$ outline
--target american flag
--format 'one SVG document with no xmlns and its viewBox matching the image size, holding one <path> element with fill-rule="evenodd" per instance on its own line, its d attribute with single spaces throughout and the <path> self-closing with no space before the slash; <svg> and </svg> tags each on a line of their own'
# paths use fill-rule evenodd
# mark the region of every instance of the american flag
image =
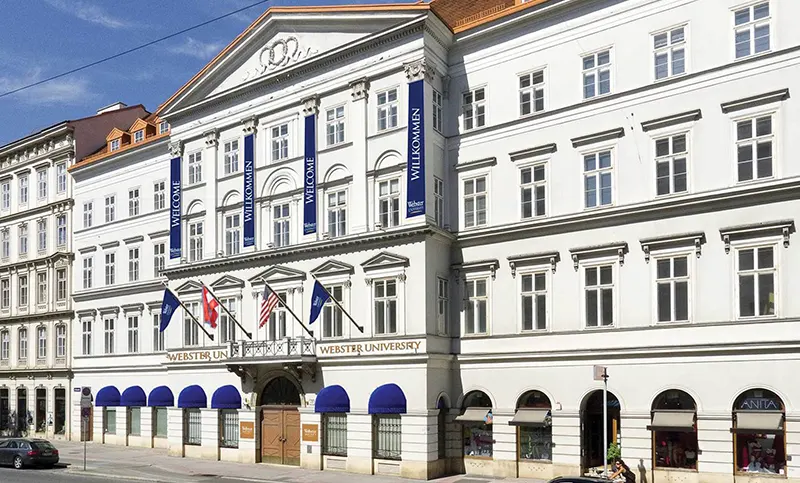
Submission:
<svg viewBox="0 0 800 483">
<path fill-rule="evenodd" d="M 263 327 L 268 322 L 270 315 L 279 302 L 279 296 L 266 285 L 265 287 L 261 302 L 260 315 L 259 328 Z"/>
</svg>

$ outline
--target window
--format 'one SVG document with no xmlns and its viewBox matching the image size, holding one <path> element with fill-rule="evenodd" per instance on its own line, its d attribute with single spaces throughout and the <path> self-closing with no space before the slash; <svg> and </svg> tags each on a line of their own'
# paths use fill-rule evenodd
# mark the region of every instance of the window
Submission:
<svg viewBox="0 0 800 483">
<path fill-rule="evenodd" d="M 742 182 L 757 179 L 769 178 L 773 176 L 773 135 L 772 116 L 768 115 L 752 119 L 742 120 L 736 123 L 737 139 L 736 143 L 737 153 L 737 181 Z"/>
<path fill-rule="evenodd" d="M 4 259 L 9 258 L 10 254 L 10 230 L 7 228 L 0 230 L 0 256 Z"/>
<path fill-rule="evenodd" d="M 343 413 L 323 413 L 322 418 L 323 433 L 322 436 L 322 454 L 332 456 L 347 456 L 347 414 Z"/>
<path fill-rule="evenodd" d="M 27 329 L 20 327 L 18 335 L 18 341 L 19 345 L 18 356 L 20 361 L 24 361 L 27 359 L 28 347 L 27 333 Z"/>
<path fill-rule="evenodd" d="M 733 437 L 735 472 L 764 473 L 767 478 L 781 476 L 785 479 L 787 472 L 787 460 L 789 459 L 786 442 L 786 415 L 785 406 L 780 397 L 771 391 L 759 388 L 746 391 L 736 399 L 733 409 Z"/>
<path fill-rule="evenodd" d="M 132 436 L 140 436 L 141 432 L 141 407 L 128 407 L 128 434 Z"/>
<path fill-rule="evenodd" d="M 449 309 L 448 311 L 449 299 L 449 280 L 442 278 L 437 278 L 437 330 L 439 335 L 448 335 L 448 317 Z"/>
<path fill-rule="evenodd" d="M 400 222 L 400 212 L 399 179 L 393 179 L 379 182 L 379 198 L 378 202 L 379 208 L 379 219 L 382 227 L 386 228 L 391 227 L 398 226 Z"/>
<path fill-rule="evenodd" d="M 104 320 L 104 354 L 111 354 L 115 353 L 115 319 L 112 317 L 105 317 Z"/>
<path fill-rule="evenodd" d="M 769 1 L 753 5 L 734 11 L 735 55 L 737 59 L 746 57 L 750 55 L 770 51 L 770 20 Z"/>
<path fill-rule="evenodd" d="M 22 307 L 27 307 L 29 302 L 28 297 L 28 275 L 18 275 L 18 284 L 19 292 L 18 290 L 19 306 Z"/>
<path fill-rule="evenodd" d="M 28 200 L 28 175 L 21 175 L 18 182 L 19 184 L 19 203 L 22 205 L 27 204 Z"/>
<path fill-rule="evenodd" d="M 686 45 L 685 32 L 685 27 L 680 27 L 671 30 L 658 33 L 653 36 L 654 54 L 654 75 L 656 80 L 663 79 L 685 73 L 685 49 Z"/>
<path fill-rule="evenodd" d="M 129 190 L 129 216 L 137 216 L 140 212 L 139 188 L 136 188 Z"/>
<path fill-rule="evenodd" d="M 165 196 L 166 192 L 165 187 L 165 181 L 160 181 L 155 183 L 154 184 L 154 210 L 161 210 L 166 207 L 165 202 Z"/>
<path fill-rule="evenodd" d="M 589 55 L 583 57 L 582 61 L 583 65 L 583 84 L 584 100 L 611 93 L 611 61 L 610 50 L 604 50 L 599 52 Z"/>
<path fill-rule="evenodd" d="M 339 337 L 343 337 L 343 314 L 340 308 L 334 302 L 329 299 L 325 304 L 323 308 L 323 337 L 330 338 Z M 331 296 L 341 303 L 343 302 L 343 285 L 325 287 Z"/>
<path fill-rule="evenodd" d="M 85 202 L 83 205 L 83 227 L 88 228 L 92 227 L 93 219 L 93 202 Z"/>
<path fill-rule="evenodd" d="M 156 407 L 153 409 L 154 413 L 153 418 L 155 427 L 154 436 L 160 438 L 166 438 L 168 433 L 168 409 L 165 407 Z"/>
<path fill-rule="evenodd" d="M 0 308 L 5 309 L 9 309 L 11 304 L 10 299 L 10 279 L 2 279 L 0 282 Z"/>
<path fill-rule="evenodd" d="M 657 468 L 680 468 L 693 470 L 697 469 L 698 441 L 696 427 L 696 406 L 692 397 L 683 391 L 677 390 L 668 390 L 661 393 L 655 400 L 652 406 L 652 425 L 647 428 L 652 431 L 653 456 L 653 466 Z M 681 448 L 677 458 L 675 457 L 674 448 Z"/>
<path fill-rule="evenodd" d="M 467 296 L 467 300 L 465 312 L 465 328 L 464 332 L 466 335 L 483 334 L 487 334 L 488 304 L 487 279 L 466 280 L 465 288 Z"/>
<path fill-rule="evenodd" d="M 393 334 L 397 332 L 397 281 L 393 279 L 388 280 L 378 280 L 373 282 L 374 306 L 375 330 L 375 334 Z"/>
<path fill-rule="evenodd" d="M 220 326 L 219 328 L 220 340 L 223 344 L 237 339 L 235 319 L 237 312 L 236 298 L 221 299 L 221 303 L 227 308 L 227 312 L 220 309 Z M 233 315 L 228 315 L 228 312 Z"/>
<path fill-rule="evenodd" d="M 10 181 L 4 181 L 0 186 L 0 208 L 3 210 L 9 210 L 11 205 L 11 185 Z"/>
<path fill-rule="evenodd" d="M 519 102 L 520 116 L 528 115 L 533 113 L 543 111 L 545 107 L 545 93 L 544 70 L 537 71 L 519 76 Z"/>
<path fill-rule="evenodd" d="M 109 148 L 110 151 L 112 152 L 120 149 L 120 139 L 113 139 L 115 140 L 111 140 Z"/>
<path fill-rule="evenodd" d="M 37 196 L 39 200 L 47 200 L 47 175 L 48 173 L 46 169 L 37 171 Z"/>
<path fill-rule="evenodd" d="M 0 360 L 8 361 L 10 354 L 10 335 L 8 330 L 3 330 L 0 334 Z M 3 424 L 5 425 L 5 421 Z"/>
<path fill-rule="evenodd" d="M 57 189 L 57 193 L 61 194 L 66 192 L 67 184 L 67 171 L 65 163 L 60 163 L 56 165 Z"/>
<path fill-rule="evenodd" d="M 105 284 L 108 286 L 115 284 L 115 253 L 106 253 L 105 256 Z"/>
<path fill-rule="evenodd" d="M 115 195 L 110 195 L 105 197 L 105 222 L 108 223 L 115 221 Z"/>
<path fill-rule="evenodd" d="M 327 143 L 329 146 L 341 143 L 343 143 L 345 139 L 345 117 L 344 106 L 340 106 L 326 111 L 326 123 Z"/>
<path fill-rule="evenodd" d="M 613 269 L 612 265 L 584 267 L 585 279 L 585 301 L 586 323 L 586 327 L 599 327 L 612 326 L 614 317 L 614 290 Z"/>
<path fill-rule="evenodd" d="M 273 206 L 273 243 L 275 247 L 284 247 L 290 245 L 290 207 L 289 203 L 284 203 Z"/>
<path fill-rule="evenodd" d="M 37 304 L 42 305 L 47 304 L 47 290 L 48 286 L 47 279 L 47 272 L 41 272 L 37 274 Z"/>
<path fill-rule="evenodd" d="M 224 155 L 223 169 L 225 176 L 239 171 L 239 140 L 233 140 L 231 141 L 225 142 L 223 147 Z"/>
<path fill-rule="evenodd" d="M 759 317 L 775 315 L 777 269 L 775 261 L 775 246 L 765 246 L 754 248 L 742 248 L 737 250 L 738 304 L 739 317 Z"/>
<path fill-rule="evenodd" d="M 547 461 L 552 460 L 552 429 L 551 404 L 549 398 L 540 391 L 531 391 L 521 396 L 514 420 L 523 413 L 535 414 L 541 423 L 536 425 L 512 420 L 512 424 L 518 426 L 518 452 L 520 460 L 530 460 Z"/>
<path fill-rule="evenodd" d="M 547 288 L 546 273 L 532 273 L 521 275 L 521 305 L 522 327 L 522 331 L 545 330 L 547 327 Z"/>
<path fill-rule="evenodd" d="M 328 204 L 327 208 L 328 214 L 328 233 L 331 238 L 346 235 L 346 212 L 347 208 L 346 199 L 346 191 L 342 190 L 337 192 L 329 193 L 327 197 Z"/>
<path fill-rule="evenodd" d="M 103 419 L 104 425 L 103 430 L 105 434 L 116 434 L 116 407 L 103 407 Z"/>
<path fill-rule="evenodd" d="M 158 243 L 153 245 L 154 253 L 154 277 L 160 276 L 165 267 L 166 258 L 165 251 L 165 243 Z"/>
<path fill-rule="evenodd" d="M 156 352 L 165 351 L 165 341 L 164 332 L 160 331 L 160 324 L 161 320 L 160 313 L 154 313 L 153 316 L 153 350 Z"/>
<path fill-rule="evenodd" d="M 396 460 L 401 460 L 401 415 L 397 414 L 373 414 L 374 436 L 374 458 Z"/>
<path fill-rule="evenodd" d="M 139 353 L 139 316 L 129 316 L 127 321 L 128 323 L 127 341 L 128 343 L 128 353 Z"/>
<path fill-rule="evenodd" d="M 203 259 L 203 221 L 197 222 L 189 223 L 189 262 L 195 262 Z"/>
<path fill-rule="evenodd" d="M 92 355 L 92 320 L 82 320 L 82 355 Z"/>
<path fill-rule="evenodd" d="M 138 143 L 144 140 L 144 130 L 139 130 L 134 133 L 134 143 Z"/>
<path fill-rule="evenodd" d="M 528 219 L 533 217 L 544 216 L 546 213 L 545 203 L 546 199 L 546 183 L 545 164 L 535 166 L 522 168 L 520 172 L 521 206 L 521 214 L 523 219 Z"/>
<path fill-rule="evenodd" d="M 277 292 L 277 295 L 281 301 L 273 310 L 270 315 L 267 330 L 267 340 L 275 341 L 284 339 L 287 333 L 286 328 L 286 323 L 287 311 L 284 305 L 287 298 L 287 292 Z"/>
<path fill-rule="evenodd" d="M 196 184 L 202 182 L 202 152 L 196 152 L 189 155 L 188 160 L 188 185 Z"/>
<path fill-rule="evenodd" d="M 63 302 L 61 301 L 66 301 L 67 295 L 67 273 L 66 269 L 56 269 L 56 301 Z"/>
<path fill-rule="evenodd" d="M 464 190 L 463 200 L 464 204 L 464 224 L 466 228 L 482 226 L 487 225 L 487 188 L 486 177 L 480 177 L 472 179 L 464 180 L 463 184 Z"/>
<path fill-rule="evenodd" d="M 83 259 L 82 266 L 83 264 L 82 271 L 83 288 L 88 289 L 92 288 L 93 276 L 93 257 L 87 257 Z"/>
<path fill-rule="evenodd" d="M 186 310 L 184 310 L 184 346 L 188 347 L 199 345 L 199 330 L 198 326 Z M 185 304 L 191 313 L 196 317 L 199 313 L 199 302 L 192 302 Z"/>
<path fill-rule="evenodd" d="M 27 255 L 28 251 L 28 227 L 26 223 L 20 225 L 18 230 L 19 238 L 19 255 Z"/>
<path fill-rule="evenodd" d="M 41 360 L 46 359 L 47 355 L 47 331 L 46 327 L 37 327 L 37 359 Z"/>
<path fill-rule="evenodd" d="M 139 280 L 139 248 L 132 248 L 128 250 L 128 255 L 129 269 L 128 280 L 131 282 Z"/>
<path fill-rule="evenodd" d="M 39 252 L 45 252 L 47 249 L 47 223 L 45 219 L 37 220 L 37 247 Z"/>
<path fill-rule="evenodd" d="M 688 256 L 677 256 L 669 258 L 656 259 L 657 313 L 659 322 L 689 321 L 689 287 Z"/>
<path fill-rule="evenodd" d="M 613 172 L 611 151 L 604 151 L 596 153 L 583 155 L 584 165 L 584 179 L 585 201 L 585 208 L 591 208 L 603 206 L 608 206 L 612 204 L 612 174 Z"/>
<path fill-rule="evenodd" d="M 443 182 L 439 177 L 434 177 L 434 216 L 436 225 L 444 229 L 444 217 L 445 213 L 444 204 L 444 189 Z"/>
<path fill-rule="evenodd" d="M 62 324 L 56 326 L 56 358 L 66 358 L 66 326 Z"/>
<path fill-rule="evenodd" d="M 377 115 L 378 123 L 378 132 L 396 127 L 398 123 L 398 92 L 396 88 L 378 93 L 377 97 L 378 111 Z"/>
<path fill-rule="evenodd" d="M 163 134 L 169 131 L 170 127 L 168 122 L 166 121 L 160 121 L 158 126 L 159 134 Z"/>
<path fill-rule="evenodd" d="M 473 391 L 465 396 L 463 407 L 465 411 L 472 409 L 486 409 L 480 413 L 484 414 L 483 421 L 465 421 L 462 423 L 463 433 L 463 453 L 465 457 L 491 458 L 493 454 L 493 446 L 494 440 L 492 426 L 492 413 L 491 415 L 492 404 L 490 398 L 480 391 Z"/>
<path fill-rule="evenodd" d="M 433 88 L 432 93 L 432 105 L 433 107 L 432 112 L 432 116 L 433 126 L 434 130 L 440 133 L 443 133 L 443 98 L 441 93 Z"/>
<path fill-rule="evenodd" d="M 485 116 L 485 88 L 479 88 L 474 90 L 464 93 L 462 99 L 462 109 L 464 130 L 470 130 L 484 126 L 486 121 Z"/>
<path fill-rule="evenodd" d="M 238 410 L 234 409 L 221 409 L 219 412 L 220 434 L 220 446 L 226 448 L 239 448 L 239 419 Z"/>
<path fill-rule="evenodd" d="M 183 410 L 184 412 L 184 445 L 201 445 L 201 430 L 202 426 L 201 413 L 200 409 L 194 408 L 188 408 Z"/>
<path fill-rule="evenodd" d="M 289 157 L 289 124 L 287 123 L 276 126 L 271 129 L 272 141 L 272 161 L 280 161 Z"/>
<path fill-rule="evenodd" d="M 233 215 L 229 215 L 225 217 L 225 249 L 226 255 L 234 255 L 239 253 L 241 244 L 240 241 L 240 214 L 235 214 Z"/>
<path fill-rule="evenodd" d="M 57 247 L 65 247 L 67 243 L 67 219 L 66 215 L 59 215 L 56 217 L 57 227 Z"/>
</svg>

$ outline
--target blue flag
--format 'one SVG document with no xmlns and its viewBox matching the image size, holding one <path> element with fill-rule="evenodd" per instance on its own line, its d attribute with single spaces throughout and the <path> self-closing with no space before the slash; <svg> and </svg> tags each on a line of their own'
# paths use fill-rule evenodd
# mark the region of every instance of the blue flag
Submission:
<svg viewBox="0 0 800 483">
<path fill-rule="evenodd" d="M 329 293 L 325 289 L 319 281 L 315 281 L 314 287 L 312 292 L 311 305 L 310 318 L 309 325 L 313 324 L 321 312 L 324 305 L 330 297 Z"/>
<path fill-rule="evenodd" d="M 166 329 L 170 322 L 171 318 L 180 304 L 177 298 L 169 289 L 165 289 L 161 311 L 161 317 L 159 331 L 162 332 Z"/>
</svg>

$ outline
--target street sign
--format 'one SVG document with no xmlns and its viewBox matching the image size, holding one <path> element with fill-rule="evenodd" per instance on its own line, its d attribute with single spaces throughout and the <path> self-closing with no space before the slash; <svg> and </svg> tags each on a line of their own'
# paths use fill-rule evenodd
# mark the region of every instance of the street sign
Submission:
<svg viewBox="0 0 800 483">
<path fill-rule="evenodd" d="M 595 381 L 604 381 L 607 376 L 607 368 L 608 367 L 595 365 L 594 367 L 593 365 L 593 376 Z"/>
</svg>

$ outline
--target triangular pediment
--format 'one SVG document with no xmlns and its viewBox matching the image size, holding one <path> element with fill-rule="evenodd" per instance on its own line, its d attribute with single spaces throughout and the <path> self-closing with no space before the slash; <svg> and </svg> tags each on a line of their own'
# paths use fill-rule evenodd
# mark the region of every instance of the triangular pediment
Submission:
<svg viewBox="0 0 800 483">
<path fill-rule="evenodd" d="M 152 127 L 153 125 L 144 120 L 140 118 L 133 123 L 133 124 L 128 131 L 132 133 L 142 129 L 144 129 L 150 126 Z"/>
<path fill-rule="evenodd" d="M 387 252 L 381 252 L 361 264 L 362 267 L 365 272 L 373 270 L 377 270 L 386 268 L 407 267 L 409 264 L 409 259 L 403 256 L 394 254 Z"/>
<path fill-rule="evenodd" d="M 185 294 L 190 294 L 202 291 L 202 284 L 196 281 L 190 280 L 179 286 L 175 291 L 178 295 Z"/>
<path fill-rule="evenodd" d="M 106 138 L 106 141 L 112 141 L 110 140 L 121 138 L 127 134 L 126 132 L 121 130 L 121 129 L 115 127 L 108 135 Z"/>
<path fill-rule="evenodd" d="M 245 283 L 240 279 L 229 275 L 225 275 L 220 278 L 211 284 L 211 288 L 217 289 L 232 288 L 243 288 Z"/>
<path fill-rule="evenodd" d="M 299 270 L 281 266 L 272 266 L 248 280 L 253 284 L 263 283 L 263 280 L 272 283 L 295 281 L 304 281 L 306 278 L 306 273 Z"/>
<path fill-rule="evenodd" d="M 346 263 L 335 260 L 328 260 L 311 271 L 312 274 L 317 277 L 333 276 L 338 275 L 352 275 L 354 272 L 354 267 Z"/>
</svg>

